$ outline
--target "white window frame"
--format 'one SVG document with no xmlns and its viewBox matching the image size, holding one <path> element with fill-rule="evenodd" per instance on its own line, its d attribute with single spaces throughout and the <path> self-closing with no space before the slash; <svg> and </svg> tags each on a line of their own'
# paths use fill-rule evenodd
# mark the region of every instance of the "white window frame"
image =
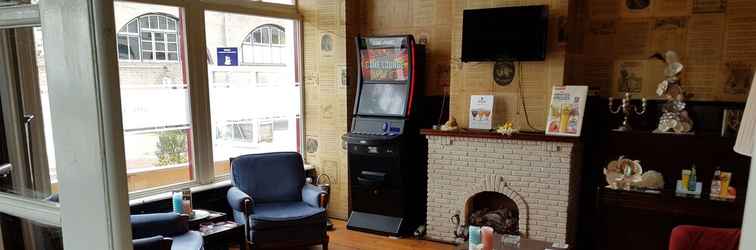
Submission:
<svg viewBox="0 0 756 250">
<path fill-rule="evenodd" d="M 294 36 L 285 42 L 294 46 L 295 70 L 295 81 L 297 86 L 302 86 L 302 39 L 302 19 L 297 10 L 297 2 L 293 5 L 232 0 L 202 0 L 196 1 L 174 0 L 115 0 L 126 2 L 134 2 L 165 5 L 182 8 L 184 27 L 176 27 L 180 29 L 192 26 L 192 32 L 183 32 L 185 44 L 179 47 L 185 54 L 188 71 L 191 117 L 193 131 L 192 135 L 193 171 L 194 175 L 192 181 L 130 192 L 129 197 L 132 203 L 146 202 L 157 197 L 161 197 L 175 189 L 186 188 L 195 189 L 228 181 L 230 175 L 215 176 L 212 143 L 213 134 L 209 106 L 209 83 L 208 58 L 205 36 L 205 11 L 217 11 L 241 14 L 290 19 L 294 21 Z M 298 128 L 299 141 L 304 141 L 304 115 L 300 113 Z M 299 97 L 301 101 L 300 111 L 304 112 L 304 88 L 300 87 Z M 299 152 L 304 152 L 302 143 L 298 148 Z M 197 131 L 209 131 L 204 134 Z"/>
</svg>

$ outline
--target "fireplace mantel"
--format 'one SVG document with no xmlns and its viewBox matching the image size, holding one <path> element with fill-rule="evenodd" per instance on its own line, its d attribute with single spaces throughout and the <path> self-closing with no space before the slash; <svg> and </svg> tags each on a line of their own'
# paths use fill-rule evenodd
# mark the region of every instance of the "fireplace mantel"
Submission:
<svg viewBox="0 0 756 250">
<path fill-rule="evenodd" d="M 515 133 L 511 135 L 505 135 L 498 133 L 485 130 L 471 129 L 461 129 L 454 131 L 445 131 L 429 129 L 422 129 L 421 134 L 428 136 L 437 136 L 460 137 L 474 138 L 497 139 L 522 140 L 533 141 L 559 142 L 572 143 L 578 143 L 581 139 L 578 137 L 567 137 L 546 135 L 542 133 L 526 132 Z"/>
</svg>

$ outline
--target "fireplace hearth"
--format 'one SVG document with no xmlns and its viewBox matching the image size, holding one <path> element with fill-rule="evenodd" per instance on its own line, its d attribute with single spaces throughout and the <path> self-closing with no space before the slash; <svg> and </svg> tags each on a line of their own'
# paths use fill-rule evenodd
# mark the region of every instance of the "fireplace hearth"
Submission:
<svg viewBox="0 0 756 250">
<path fill-rule="evenodd" d="M 515 202 L 507 196 L 497 192 L 481 192 L 469 198 L 465 208 L 467 221 L 469 225 L 480 226 L 488 226 L 494 229 L 495 233 L 504 234 L 519 235 L 520 233 L 518 228 L 519 224 L 519 211 Z"/>
</svg>

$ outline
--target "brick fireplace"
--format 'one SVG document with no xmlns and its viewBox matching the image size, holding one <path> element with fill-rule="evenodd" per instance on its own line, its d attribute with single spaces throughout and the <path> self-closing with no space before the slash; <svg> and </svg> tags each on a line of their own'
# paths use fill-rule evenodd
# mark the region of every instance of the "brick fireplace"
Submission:
<svg viewBox="0 0 756 250">
<path fill-rule="evenodd" d="M 494 205 L 494 209 L 499 208 L 512 209 L 516 212 L 519 232 L 523 237 L 552 242 L 569 243 L 574 234 L 571 221 L 575 221 L 577 198 L 570 190 L 579 179 L 573 166 L 577 166 L 577 140 L 569 138 L 558 138 L 539 135 L 517 135 L 510 137 L 484 132 L 450 132 L 424 131 L 428 140 L 428 171 L 427 238 L 447 242 L 454 242 L 456 226 L 449 219 L 456 216 L 460 217 L 460 224 L 466 225 L 471 224 L 468 220 L 471 213 L 471 198 L 484 194 L 490 197 L 500 194 L 513 201 L 515 205 Z"/>
</svg>

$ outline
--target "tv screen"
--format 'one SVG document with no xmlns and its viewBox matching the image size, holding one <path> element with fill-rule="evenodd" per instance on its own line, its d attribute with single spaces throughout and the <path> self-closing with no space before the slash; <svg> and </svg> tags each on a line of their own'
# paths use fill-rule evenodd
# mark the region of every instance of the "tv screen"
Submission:
<svg viewBox="0 0 756 250">
<path fill-rule="evenodd" d="M 363 115 L 394 116 L 404 116 L 406 101 L 408 95 L 407 86 L 406 84 L 389 83 L 364 83 L 361 88 L 361 91 L 358 109 L 358 114 Z"/>
<path fill-rule="evenodd" d="M 548 22 L 548 6 L 541 5 L 537 6 L 509 7 L 485 9 L 465 10 L 463 16 L 462 62 L 507 60 L 524 61 L 540 61 L 545 60 L 547 44 Z"/>
</svg>

